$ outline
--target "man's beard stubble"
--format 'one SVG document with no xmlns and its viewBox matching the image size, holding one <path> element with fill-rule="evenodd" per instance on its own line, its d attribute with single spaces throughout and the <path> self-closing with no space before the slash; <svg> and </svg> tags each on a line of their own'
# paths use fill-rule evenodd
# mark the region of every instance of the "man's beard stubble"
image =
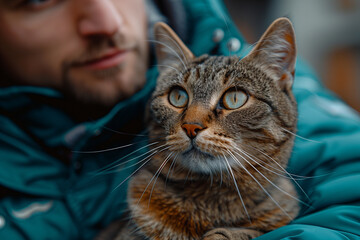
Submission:
<svg viewBox="0 0 360 240">
<path fill-rule="evenodd" d="M 131 79 L 134 83 L 140 82 L 143 84 L 137 84 L 140 86 L 135 86 L 138 91 L 143 85 L 145 81 L 145 75 L 147 64 L 146 62 L 141 62 L 134 64 L 134 66 L 129 65 L 126 61 L 116 66 L 106 69 L 94 71 L 87 71 L 92 75 L 90 81 L 86 81 L 86 76 L 82 78 L 77 78 L 71 75 L 71 70 L 79 65 L 92 59 L 98 58 L 105 50 L 111 48 L 126 49 L 130 49 L 135 52 L 137 57 L 136 61 L 146 61 L 147 57 L 141 58 L 142 54 L 140 47 L 136 45 L 132 46 L 125 43 L 125 39 L 119 35 L 117 35 L 111 38 L 105 37 L 97 37 L 89 40 L 89 46 L 85 54 L 78 58 L 78 60 L 63 64 L 62 79 L 63 77 L 63 91 L 65 96 L 73 101 L 76 101 L 87 106 L 92 106 L 95 108 L 100 108 L 109 109 L 115 105 L 119 101 L 129 97 L 129 96 L 120 91 L 111 96 L 105 92 L 99 91 L 96 87 L 94 90 L 94 84 L 92 84 L 94 80 L 98 83 L 101 81 L 105 82 L 118 81 L 119 75 L 126 70 L 127 67 L 134 67 L 132 70 L 136 78 L 141 78 L 141 80 Z"/>
</svg>

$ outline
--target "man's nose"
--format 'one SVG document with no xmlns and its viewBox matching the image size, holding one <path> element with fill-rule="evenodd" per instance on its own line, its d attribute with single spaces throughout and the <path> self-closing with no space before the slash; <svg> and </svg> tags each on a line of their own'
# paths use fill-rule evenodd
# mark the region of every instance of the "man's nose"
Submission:
<svg viewBox="0 0 360 240">
<path fill-rule="evenodd" d="M 78 1 L 79 3 L 81 2 L 83 4 L 78 6 L 80 13 L 78 25 L 78 29 L 79 33 L 83 36 L 104 35 L 112 36 L 120 29 L 123 22 L 122 16 L 121 15 L 110 0 L 88 0 L 84 5 L 84 1 Z"/>
</svg>

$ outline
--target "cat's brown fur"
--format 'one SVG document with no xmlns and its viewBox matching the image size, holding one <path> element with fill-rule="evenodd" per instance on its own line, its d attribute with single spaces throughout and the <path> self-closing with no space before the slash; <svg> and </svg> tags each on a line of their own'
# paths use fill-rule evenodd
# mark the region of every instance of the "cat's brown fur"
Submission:
<svg viewBox="0 0 360 240">
<path fill-rule="evenodd" d="M 195 57 L 168 26 L 161 23 L 155 27 L 155 36 L 161 44 L 157 47 L 160 75 L 151 103 L 151 114 L 150 141 L 159 143 L 152 145 L 155 156 L 131 180 L 128 193 L 128 201 L 130 212 L 130 223 L 118 234 L 117 239 L 250 239 L 282 226 L 286 224 L 297 215 L 299 209 L 295 190 L 284 170 L 287 164 L 292 149 L 294 137 L 288 131 L 295 132 L 297 115 L 295 99 L 291 91 L 296 53 L 293 29 L 288 19 L 280 18 L 272 24 L 252 51 L 241 61 L 238 57 L 206 56 Z M 228 109 L 224 107 L 224 94 L 230 89 L 246 93 L 247 99 L 244 105 L 236 109 Z M 180 88 L 188 94 L 188 103 L 182 107 L 174 107 L 169 99 L 169 93 L 176 88 Z"/>
</svg>

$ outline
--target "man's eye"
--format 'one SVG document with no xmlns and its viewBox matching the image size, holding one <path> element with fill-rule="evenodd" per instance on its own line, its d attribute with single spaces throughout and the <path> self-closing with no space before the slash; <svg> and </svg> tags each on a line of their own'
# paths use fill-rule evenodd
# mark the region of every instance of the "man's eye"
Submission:
<svg viewBox="0 0 360 240">
<path fill-rule="evenodd" d="M 50 6 L 60 0 L 25 0 L 20 3 L 19 7 L 23 7 L 33 9 L 35 10 L 44 8 Z"/>
<path fill-rule="evenodd" d="M 47 3 L 52 2 L 55 0 L 25 0 L 24 3 L 24 4 L 29 5 L 36 5 L 49 4 Z"/>
<path fill-rule="evenodd" d="M 51 0 L 27 0 L 28 3 L 35 4 L 40 4 Z"/>
</svg>

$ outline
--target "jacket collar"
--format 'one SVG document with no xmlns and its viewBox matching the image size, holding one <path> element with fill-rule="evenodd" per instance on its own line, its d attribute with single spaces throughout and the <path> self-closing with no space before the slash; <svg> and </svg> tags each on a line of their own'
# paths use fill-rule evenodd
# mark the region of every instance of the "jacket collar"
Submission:
<svg viewBox="0 0 360 240">
<path fill-rule="evenodd" d="M 74 114 L 81 110 L 73 105 L 71 102 L 67 102 L 63 95 L 59 92 L 53 89 L 41 87 L 25 86 L 13 86 L 0 88 L 0 114 L 4 115 L 12 120 L 27 133 L 43 142 L 49 147 L 64 146 L 73 149 L 81 148 L 85 143 L 86 139 L 98 133 L 101 128 L 108 126 L 119 125 L 130 118 L 134 112 L 139 111 L 139 107 L 143 109 L 154 87 L 157 73 L 155 68 L 148 70 L 147 77 L 148 81 L 143 88 L 133 96 L 118 103 L 106 114 L 96 119 L 90 117 L 86 117 L 86 112 L 83 111 L 84 118 L 75 117 Z"/>
</svg>

